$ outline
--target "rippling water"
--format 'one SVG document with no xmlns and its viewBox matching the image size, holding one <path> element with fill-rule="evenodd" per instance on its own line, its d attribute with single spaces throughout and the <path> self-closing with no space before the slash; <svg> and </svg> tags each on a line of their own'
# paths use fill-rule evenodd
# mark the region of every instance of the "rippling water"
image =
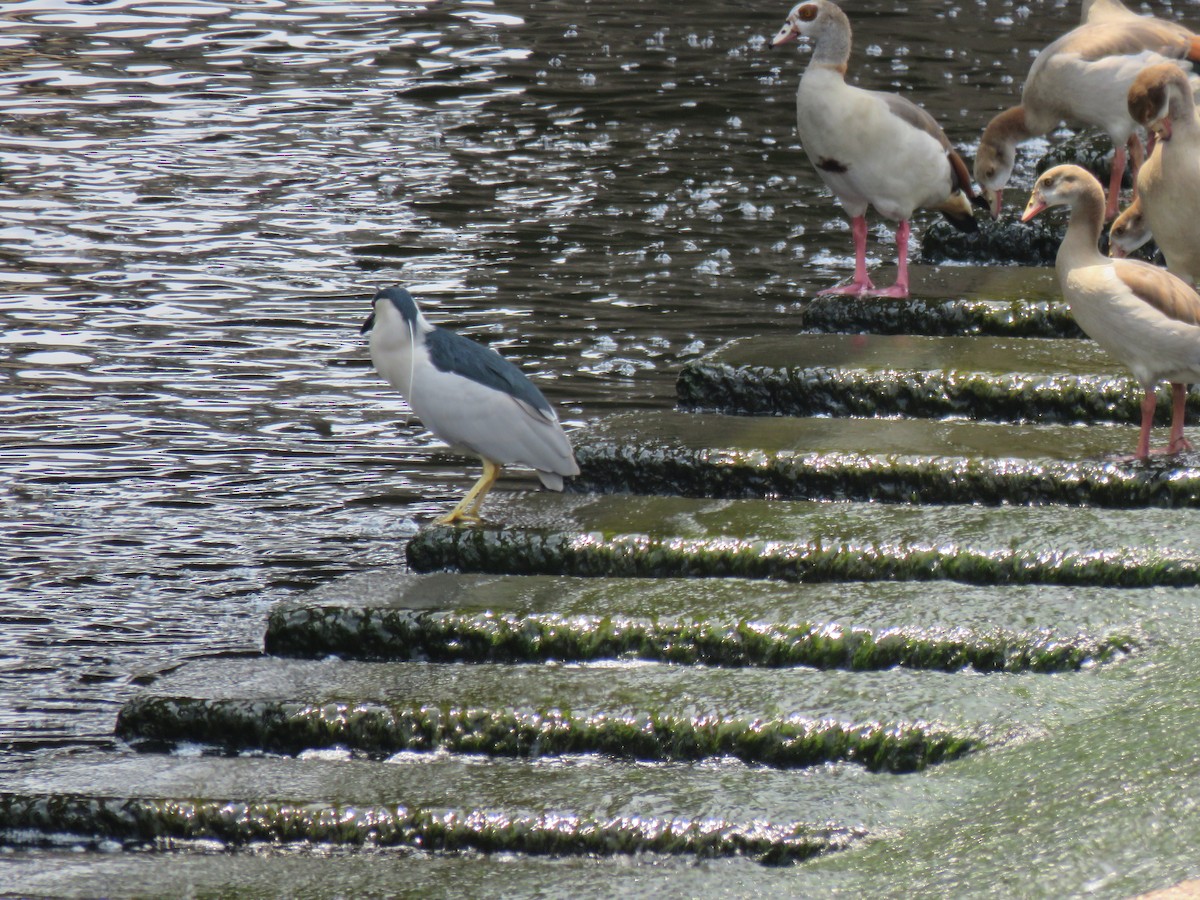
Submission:
<svg viewBox="0 0 1200 900">
<path fill-rule="evenodd" d="M 446 2 L 275 0 L 11 0 L 0 8 L 0 310 L 4 401 L 0 406 L 0 586 L 0 747 L 23 749 L 109 741 L 116 708 L 143 676 L 203 654 L 256 652 L 269 604 L 342 573 L 400 562 L 405 539 L 468 484 L 462 461 L 438 451 L 371 370 L 358 328 L 375 287 L 403 281 L 422 297 L 433 320 L 453 324 L 525 365 L 572 426 L 618 408 L 671 404 L 678 365 L 733 336 L 795 327 L 797 300 L 847 273 L 849 228 L 810 172 L 794 138 L 792 98 L 805 57 L 767 46 L 788 5 L 701 0 L 686 5 L 608 0 L 450 0 Z M 960 146 L 972 146 L 988 116 L 1018 93 L 1031 51 L 1076 22 L 1074 5 L 920 2 L 854 4 L 854 72 L 868 86 L 914 89 Z M 891 263 L 891 231 L 876 227 L 875 261 Z"/>
</svg>

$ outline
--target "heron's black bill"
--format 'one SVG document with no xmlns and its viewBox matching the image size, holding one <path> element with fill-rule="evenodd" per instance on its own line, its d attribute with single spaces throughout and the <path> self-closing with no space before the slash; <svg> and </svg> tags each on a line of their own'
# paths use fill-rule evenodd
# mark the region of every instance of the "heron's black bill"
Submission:
<svg viewBox="0 0 1200 900">
<path fill-rule="evenodd" d="M 374 324 L 375 318 L 375 314 L 373 311 L 367 318 L 361 327 L 360 332 L 364 334 L 370 331 Z"/>
</svg>

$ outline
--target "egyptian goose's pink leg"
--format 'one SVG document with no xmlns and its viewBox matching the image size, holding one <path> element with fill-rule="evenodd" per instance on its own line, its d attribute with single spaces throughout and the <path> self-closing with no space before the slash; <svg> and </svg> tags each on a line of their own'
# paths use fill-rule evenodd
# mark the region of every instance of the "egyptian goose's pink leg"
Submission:
<svg viewBox="0 0 1200 900">
<path fill-rule="evenodd" d="M 865 216 L 852 217 L 852 233 L 855 245 L 855 254 L 856 258 L 854 279 L 850 284 L 837 286 L 820 291 L 818 295 L 859 295 L 870 292 L 875 289 L 867 274 L 866 263 L 866 253 L 867 225 Z"/>
<path fill-rule="evenodd" d="M 1166 453 L 1176 453 L 1192 449 L 1192 445 L 1184 436 L 1183 431 L 1185 416 L 1187 393 L 1186 385 L 1181 383 L 1172 383 L 1172 422 L 1168 447 Z"/>
<path fill-rule="evenodd" d="M 1105 220 L 1111 220 L 1117 216 L 1121 185 L 1127 161 L 1127 154 L 1124 146 L 1115 148 L 1111 171 L 1110 181 L 1105 212 Z"/>
<path fill-rule="evenodd" d="M 1141 405 L 1141 428 L 1138 446 L 1134 459 L 1144 460 L 1149 457 L 1149 449 L 1150 437 L 1157 401 L 1157 394 L 1153 387 L 1145 391 Z"/>
<path fill-rule="evenodd" d="M 897 260 L 898 273 L 896 281 L 892 286 L 872 292 L 875 296 L 886 297 L 907 297 L 909 293 L 908 260 L 908 247 L 910 235 L 910 224 L 908 220 L 901 220 L 898 226 L 896 236 Z"/>
<path fill-rule="evenodd" d="M 1131 173 L 1133 181 L 1133 196 L 1137 197 L 1137 174 L 1141 167 L 1145 161 L 1148 150 L 1144 150 L 1139 134 L 1133 133 L 1128 140 L 1129 161 Z M 1151 138 L 1153 138 L 1153 132 L 1151 132 Z"/>
</svg>

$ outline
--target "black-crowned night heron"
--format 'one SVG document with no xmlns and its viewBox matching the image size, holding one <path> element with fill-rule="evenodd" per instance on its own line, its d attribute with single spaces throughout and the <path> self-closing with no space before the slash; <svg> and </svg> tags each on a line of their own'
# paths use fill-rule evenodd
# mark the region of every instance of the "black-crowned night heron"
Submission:
<svg viewBox="0 0 1200 900">
<path fill-rule="evenodd" d="M 456 450 L 481 457 L 484 473 L 452 511 L 436 520 L 437 524 L 479 520 L 479 508 L 505 465 L 523 465 L 535 470 L 543 486 L 561 492 L 564 477 L 580 474 L 573 452 L 552 408 L 534 384 L 515 366 L 492 349 L 427 322 L 408 290 L 396 287 L 379 290 L 373 298 L 373 310 L 361 329 L 369 334 L 370 356 L 379 375 L 400 392 L 428 430 Z"/>
</svg>

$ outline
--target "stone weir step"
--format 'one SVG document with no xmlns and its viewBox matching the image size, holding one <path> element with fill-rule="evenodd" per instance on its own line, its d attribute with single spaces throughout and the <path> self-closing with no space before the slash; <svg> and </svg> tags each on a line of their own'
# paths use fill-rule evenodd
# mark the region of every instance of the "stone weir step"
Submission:
<svg viewBox="0 0 1200 900">
<path fill-rule="evenodd" d="M 829 333 L 868 332 L 877 334 L 984 335 L 1011 337 L 1076 338 L 1083 336 L 1061 296 L 1054 270 L 1034 270 L 1012 266 L 990 267 L 982 266 L 960 267 L 949 266 L 927 270 L 920 279 L 919 296 L 907 298 L 865 298 L 838 296 L 817 296 L 803 303 L 802 324 L 806 331 Z"/>
<path fill-rule="evenodd" d="M 383 763 L 351 759 L 348 754 L 321 754 L 299 759 L 87 754 L 42 761 L 8 777 L 0 797 L 0 846 L 82 843 L 107 848 L 179 850 L 197 841 L 211 854 L 213 842 L 230 849 L 308 845 L 602 856 L 642 853 L 702 856 L 746 856 L 766 862 L 796 861 L 849 846 L 866 834 L 866 829 L 829 824 L 830 814 L 856 815 L 855 803 L 830 803 L 831 787 L 823 789 L 824 804 L 781 782 L 793 775 L 745 766 L 704 773 L 687 766 L 539 765 L 512 759 L 475 760 L 405 754 Z M 556 797 L 555 809 L 547 812 L 545 797 Z M 797 814 L 813 815 L 810 821 L 797 821 Z"/>
<path fill-rule="evenodd" d="M 738 339 L 682 369 L 677 381 L 677 397 L 683 408 L 749 415 L 966 417 L 993 421 L 1140 422 L 1141 390 L 1125 368 L 1092 341 L 977 337 L 937 337 L 906 335 L 801 334 Z M 1158 422 L 1165 425 L 1169 418 L 1169 392 L 1162 385 Z M 1189 394 L 1189 410 L 1200 410 L 1200 393 Z"/>
<path fill-rule="evenodd" d="M 804 581 L 951 580 L 979 584 L 1028 583 L 1132 587 L 1200 585 L 1200 509 L 1105 510 L 1062 506 L 1031 507 L 929 506 L 753 500 L 711 500 L 633 495 L 529 495 L 492 498 L 486 512 L 503 527 L 433 527 L 420 531 L 407 545 L 408 564 L 418 573 L 445 570 L 499 574 L 549 574 L 628 577 L 741 577 Z"/>
<path fill-rule="evenodd" d="M 856 609 L 844 585 L 794 585 L 716 579 L 704 581 L 481 576 L 442 574 L 424 576 L 387 572 L 343 579 L 320 595 L 275 606 L 269 616 L 264 648 L 272 655 L 319 659 L 335 655 L 344 659 L 530 663 L 550 661 L 646 660 L 695 665 L 779 667 L 801 665 L 827 669 L 877 670 L 895 667 L 956 671 L 968 667 L 981 672 L 1064 672 L 1123 655 L 1135 647 L 1139 631 L 1129 613 L 1129 600 L 1110 590 L 1086 589 L 1084 598 L 1060 588 L 1042 588 L 1035 603 L 1040 621 L 1057 619 L 1048 592 L 1057 591 L 1068 610 L 1090 605 L 1111 606 L 1111 617 L 1099 631 L 998 626 L 986 620 L 986 610 L 1002 621 L 1028 623 L 1033 607 L 1030 587 L 1001 588 L 1004 597 L 989 596 L 997 589 L 943 585 L 918 591 L 908 584 L 884 584 L 872 593 L 872 625 L 843 624 L 828 614 Z M 985 620 L 979 626 L 950 623 L 975 615 Z M 906 625 L 915 618 L 936 624 Z"/>
<path fill-rule="evenodd" d="M 595 423 L 574 442 L 582 473 L 571 484 L 572 491 L 668 494 L 692 497 L 884 501 L 901 503 L 1062 504 L 1120 507 L 1200 505 L 1200 453 L 1153 458 L 1144 464 L 1126 459 L 1137 442 L 1137 427 L 1121 425 L 1085 428 L 1073 425 L 1014 424 L 952 420 L 760 417 L 657 411 L 621 414 Z"/>
<path fill-rule="evenodd" d="M 985 744 L 974 711 L 987 708 L 989 717 L 1014 704 L 1015 685 L 1001 677 L 979 686 L 966 679 L 948 686 L 942 673 L 898 670 L 886 673 L 824 673 L 802 668 L 766 669 L 652 665 L 631 662 L 590 666 L 533 666 L 263 659 L 193 663 L 123 706 L 117 722 L 117 734 L 142 749 L 160 749 L 182 743 L 214 746 L 224 750 L 294 754 L 339 747 L 375 759 L 405 752 L 468 754 L 529 759 L 584 754 L 648 762 L 684 762 L 726 758 L 785 770 L 837 762 L 859 764 L 871 772 L 907 773 L 963 755 Z M 1003 726 L 990 741 L 1003 740 Z M 980 708 L 983 693 L 992 703 Z"/>
</svg>

